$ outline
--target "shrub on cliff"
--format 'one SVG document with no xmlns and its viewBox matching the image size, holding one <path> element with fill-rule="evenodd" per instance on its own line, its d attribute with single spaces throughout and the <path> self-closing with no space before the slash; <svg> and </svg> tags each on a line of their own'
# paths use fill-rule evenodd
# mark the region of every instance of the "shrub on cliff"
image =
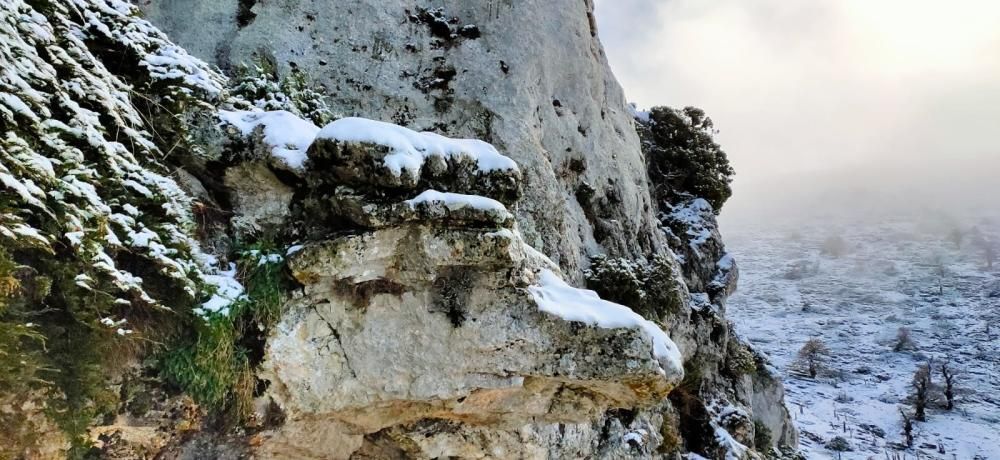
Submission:
<svg viewBox="0 0 1000 460">
<path fill-rule="evenodd" d="M 650 262 L 629 260 L 620 258 L 610 258 L 604 255 L 598 255 L 591 259 L 591 266 L 585 272 L 587 287 L 596 292 L 603 298 L 629 307 L 648 319 L 658 319 L 664 315 L 677 311 L 683 304 L 683 299 L 669 259 L 664 255 L 656 255 Z"/>
<path fill-rule="evenodd" d="M 637 131 L 640 136 L 655 197 L 673 202 L 681 197 L 692 196 L 706 198 L 717 214 L 732 193 L 730 184 L 734 173 L 726 154 L 713 138 L 717 132 L 711 119 L 700 108 L 688 107 L 680 110 L 667 107 L 656 107 L 637 119 Z"/>
<path fill-rule="evenodd" d="M 284 110 L 311 121 L 321 127 L 336 119 L 323 97 L 324 89 L 313 85 L 311 80 L 304 72 L 294 69 L 287 76 L 279 77 L 275 66 L 267 61 L 262 60 L 251 65 L 243 65 L 238 68 L 232 91 L 233 97 L 245 99 L 261 110 L 271 111 Z"/>
</svg>

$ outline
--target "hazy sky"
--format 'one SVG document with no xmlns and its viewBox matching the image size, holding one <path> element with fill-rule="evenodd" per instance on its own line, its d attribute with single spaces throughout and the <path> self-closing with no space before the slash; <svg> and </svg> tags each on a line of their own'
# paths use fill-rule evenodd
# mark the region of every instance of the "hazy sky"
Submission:
<svg viewBox="0 0 1000 460">
<path fill-rule="evenodd" d="M 778 173 L 856 168 L 872 173 L 891 164 L 891 171 L 918 174 L 944 166 L 979 169 L 990 168 L 1000 174 L 1000 1 L 848 0 L 596 0 L 599 31 L 612 66 L 629 99 L 644 107 L 655 105 L 694 105 L 704 108 L 721 131 L 719 139 L 737 169 L 737 194 L 741 183 L 760 181 Z"/>
</svg>

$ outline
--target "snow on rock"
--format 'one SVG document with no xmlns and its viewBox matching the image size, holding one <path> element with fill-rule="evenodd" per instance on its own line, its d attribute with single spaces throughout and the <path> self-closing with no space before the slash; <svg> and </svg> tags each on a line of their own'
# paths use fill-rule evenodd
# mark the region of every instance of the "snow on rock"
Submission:
<svg viewBox="0 0 1000 460">
<path fill-rule="evenodd" d="M 441 192 L 434 190 L 428 190 L 405 202 L 409 205 L 412 209 L 421 204 L 441 204 L 450 210 L 455 210 L 470 207 L 478 210 L 489 211 L 504 215 L 508 214 L 506 207 L 501 203 L 497 201 L 483 196 Z"/>
<path fill-rule="evenodd" d="M 231 111 L 221 110 L 218 117 L 224 122 L 238 128 L 244 137 L 250 137 L 259 127 L 262 131 L 263 139 L 271 148 L 271 155 L 293 170 L 303 170 L 307 157 L 306 152 L 308 148 L 316 138 L 320 130 L 317 126 L 287 111 Z"/>
<path fill-rule="evenodd" d="M 710 239 L 712 235 L 712 227 L 708 224 L 709 220 L 706 216 L 714 216 L 714 211 L 710 204 L 705 200 L 701 198 L 697 198 L 681 205 L 676 206 L 670 214 L 668 218 L 685 226 L 686 230 L 686 234 L 689 238 L 689 243 L 692 248 L 696 249 Z"/>
<path fill-rule="evenodd" d="M 708 286 L 715 291 L 727 291 L 727 294 L 731 294 L 735 289 L 735 281 L 738 276 L 737 267 L 734 257 L 728 253 L 724 253 L 716 263 L 716 272 Z"/>
<path fill-rule="evenodd" d="M 639 429 L 641 430 L 627 432 L 626 434 L 622 436 L 622 441 L 625 443 L 632 443 L 640 447 L 644 446 L 648 432 L 645 430 Z"/>
<path fill-rule="evenodd" d="M 650 110 L 639 110 L 636 103 L 629 103 L 626 108 L 627 108 L 629 114 L 635 119 L 644 123 L 648 123 L 650 120 Z"/>
<path fill-rule="evenodd" d="M 540 310 L 568 321 L 580 322 L 605 329 L 626 328 L 634 328 L 644 331 L 652 340 L 654 356 L 660 361 L 660 365 L 672 374 L 683 375 L 682 357 L 676 345 L 660 327 L 636 313 L 626 306 L 603 300 L 593 291 L 575 288 L 569 285 L 551 270 L 541 270 L 539 284 L 528 288 Z"/>
<path fill-rule="evenodd" d="M 405 170 L 414 176 L 418 176 L 423 164 L 429 157 L 438 156 L 448 159 L 468 158 L 476 162 L 480 171 L 487 172 L 500 170 L 509 171 L 518 171 L 517 163 L 501 154 L 490 144 L 479 140 L 469 139 L 453 139 L 429 132 L 417 132 L 395 124 L 355 117 L 350 117 L 338 120 L 325 126 L 318 134 L 318 138 L 344 142 L 367 143 L 388 146 L 392 150 L 383 160 L 386 167 L 398 176 Z"/>
</svg>

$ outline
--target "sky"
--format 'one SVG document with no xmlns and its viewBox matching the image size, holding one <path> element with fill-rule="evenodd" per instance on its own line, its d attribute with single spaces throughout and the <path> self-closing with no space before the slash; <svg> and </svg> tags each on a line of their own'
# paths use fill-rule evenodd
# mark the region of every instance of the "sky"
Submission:
<svg viewBox="0 0 1000 460">
<path fill-rule="evenodd" d="M 641 107 L 694 105 L 705 109 L 720 131 L 718 138 L 737 171 L 736 194 L 757 184 L 829 173 L 846 177 L 869 178 L 892 174 L 896 182 L 934 182 L 945 187 L 966 177 L 1000 176 L 1000 0 L 916 1 L 912 0 L 596 0 L 599 32 L 610 62 L 629 99 Z"/>
</svg>

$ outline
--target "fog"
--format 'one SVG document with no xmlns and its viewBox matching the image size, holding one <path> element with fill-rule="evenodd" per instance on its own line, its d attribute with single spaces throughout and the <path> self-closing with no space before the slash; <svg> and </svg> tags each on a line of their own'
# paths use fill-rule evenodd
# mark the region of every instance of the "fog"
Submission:
<svg viewBox="0 0 1000 460">
<path fill-rule="evenodd" d="M 814 0 L 807 2 L 778 0 L 597 0 L 598 29 L 610 62 L 629 99 L 641 107 L 694 105 L 706 110 L 720 131 L 717 137 L 737 170 L 733 198 L 723 212 L 723 221 L 783 214 L 826 214 L 858 211 L 876 216 L 886 212 L 998 212 L 1000 162 L 1000 2 L 985 0 L 944 2 L 921 0 Z"/>
</svg>

